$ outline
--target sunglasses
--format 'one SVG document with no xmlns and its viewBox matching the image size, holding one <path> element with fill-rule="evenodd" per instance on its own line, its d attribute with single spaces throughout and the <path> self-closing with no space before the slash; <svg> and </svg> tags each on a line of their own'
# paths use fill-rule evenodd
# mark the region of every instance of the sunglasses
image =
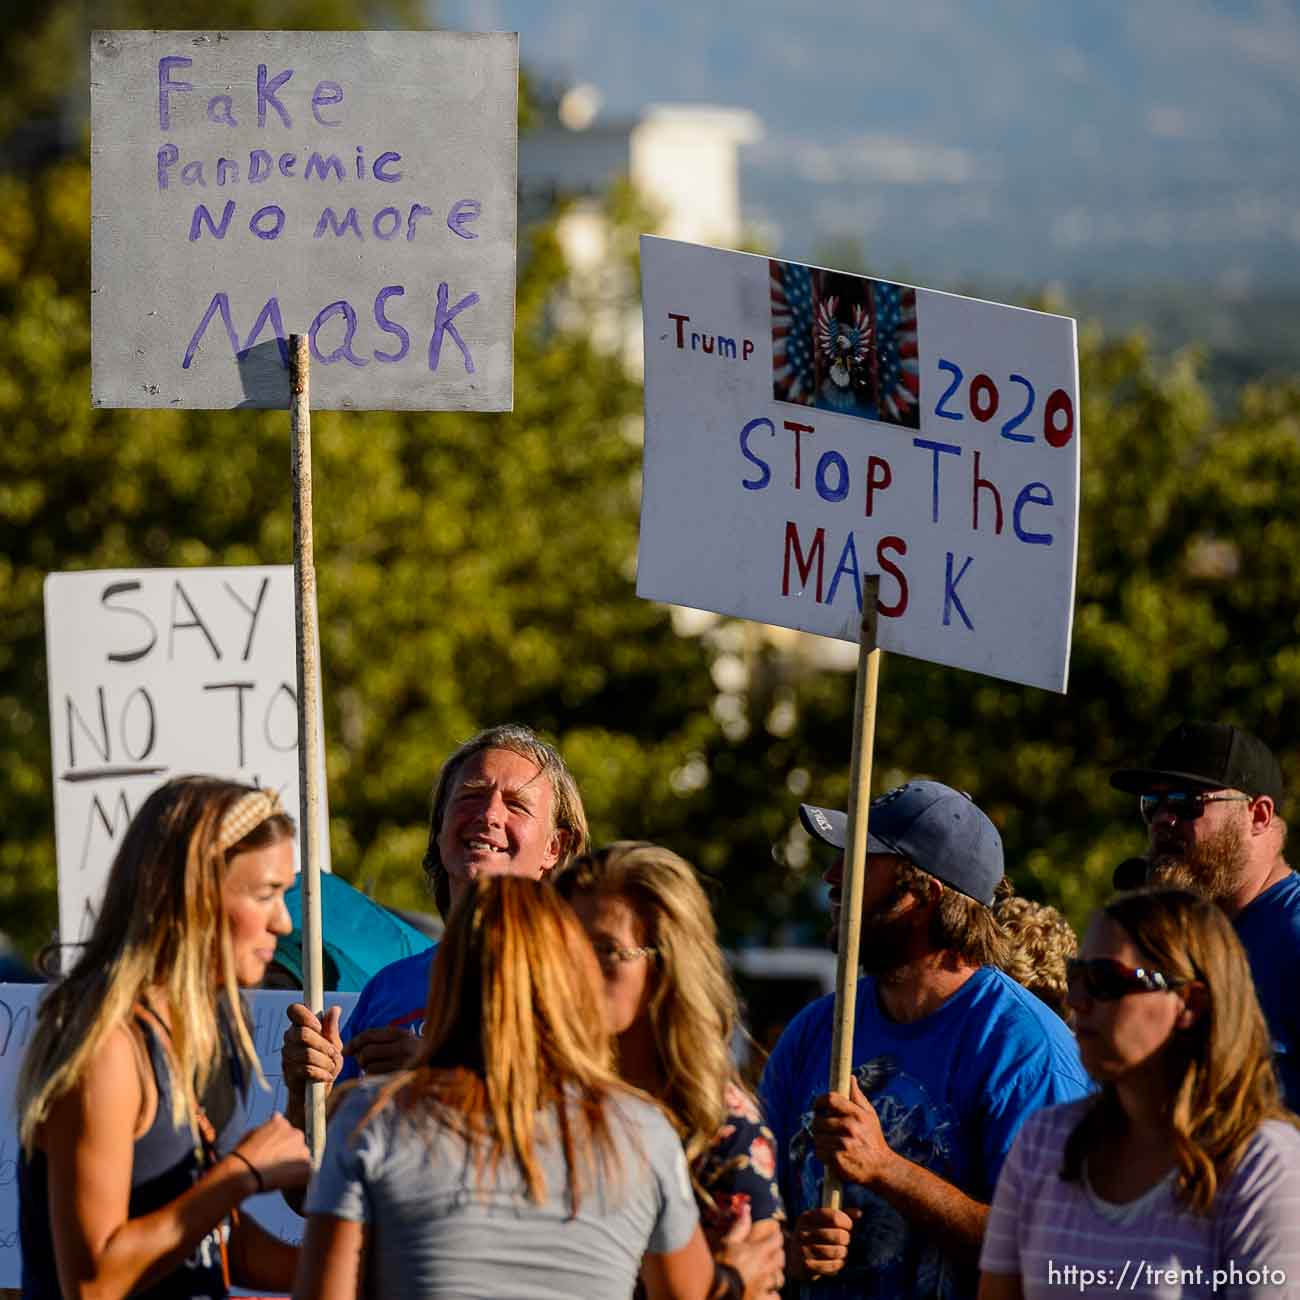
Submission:
<svg viewBox="0 0 1300 1300">
<path fill-rule="evenodd" d="M 1196 820 L 1203 816 L 1206 804 L 1214 802 L 1252 802 L 1252 796 L 1241 794 L 1211 794 L 1182 790 L 1142 794 L 1139 798 L 1140 812 L 1145 821 L 1152 822 L 1162 808 L 1167 808 L 1171 815 L 1181 821 Z"/>
<path fill-rule="evenodd" d="M 1155 991 L 1170 991 L 1184 985 L 1188 981 L 1142 968 L 1132 968 L 1112 958 L 1093 958 L 1089 959 L 1072 959 L 1066 962 L 1067 983 L 1072 990 L 1080 984 L 1088 996 L 1097 1001 L 1117 1000 L 1132 993 Z"/>
<path fill-rule="evenodd" d="M 612 974 L 622 965 L 633 962 L 643 957 L 654 956 L 658 948 L 651 946 L 622 947 L 608 942 L 596 942 L 593 946 L 598 961 L 603 970 Z"/>
</svg>

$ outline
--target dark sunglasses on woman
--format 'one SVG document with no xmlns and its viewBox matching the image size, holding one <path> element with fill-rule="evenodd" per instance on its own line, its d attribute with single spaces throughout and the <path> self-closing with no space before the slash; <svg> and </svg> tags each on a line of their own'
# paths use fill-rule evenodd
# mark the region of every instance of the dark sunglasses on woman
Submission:
<svg viewBox="0 0 1300 1300">
<path fill-rule="evenodd" d="M 1133 993 L 1156 991 L 1169 991 L 1182 986 L 1189 981 L 1142 968 L 1129 967 L 1112 958 L 1070 959 L 1066 965 L 1068 983 L 1071 989 L 1080 985 L 1091 998 L 1098 1001 L 1116 1000 Z"/>
</svg>

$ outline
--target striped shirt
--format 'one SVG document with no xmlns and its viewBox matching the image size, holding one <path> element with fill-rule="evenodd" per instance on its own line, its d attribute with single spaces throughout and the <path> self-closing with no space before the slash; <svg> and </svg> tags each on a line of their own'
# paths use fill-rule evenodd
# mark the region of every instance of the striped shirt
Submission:
<svg viewBox="0 0 1300 1300">
<path fill-rule="evenodd" d="M 1174 1178 L 1166 1178 L 1128 1207 L 1102 1202 L 1085 1182 L 1065 1182 L 1059 1177 L 1066 1140 L 1090 1102 L 1086 1100 L 1042 1109 L 1026 1121 L 1002 1169 L 987 1226 L 981 1259 L 984 1272 L 1019 1276 L 1025 1300 L 1054 1295 L 1093 1296 L 1127 1294 L 1153 1300 L 1221 1296 L 1300 1300 L 1300 1130 L 1280 1121 L 1266 1121 L 1251 1140 L 1236 1169 L 1219 1190 L 1208 1217 L 1193 1214 L 1174 1199 Z"/>
</svg>

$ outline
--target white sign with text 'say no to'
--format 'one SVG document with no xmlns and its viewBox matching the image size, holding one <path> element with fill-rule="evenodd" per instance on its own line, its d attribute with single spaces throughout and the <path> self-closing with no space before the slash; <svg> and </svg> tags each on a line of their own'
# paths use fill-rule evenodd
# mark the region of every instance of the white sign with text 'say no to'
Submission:
<svg viewBox="0 0 1300 1300">
<path fill-rule="evenodd" d="M 1075 322 L 1067 318 L 745 254 L 642 237 L 646 428 L 637 593 L 647 597 L 850 640 L 859 638 L 863 575 L 880 574 L 879 644 L 885 650 L 1058 691 L 1066 688 L 1074 595 L 1079 478 L 1078 385 Z"/>
<path fill-rule="evenodd" d="M 313 358 L 311 401 L 316 408 L 507 410 L 512 404 L 516 192 L 517 36 L 508 33 L 388 32 L 184 32 L 108 31 L 92 35 L 92 399 L 99 406 L 287 407 L 287 336 L 308 334 Z"/>
<path fill-rule="evenodd" d="M 299 801 L 293 571 L 289 566 L 194 569 L 97 571 L 49 575 L 44 588 L 61 940 L 71 943 L 85 937 L 95 914 L 113 857 L 128 823 L 152 790 L 172 776 L 211 774 L 278 790 L 287 811 L 298 819 Z M 323 866 L 328 869 L 328 817 L 323 806 L 319 833 Z"/>
</svg>

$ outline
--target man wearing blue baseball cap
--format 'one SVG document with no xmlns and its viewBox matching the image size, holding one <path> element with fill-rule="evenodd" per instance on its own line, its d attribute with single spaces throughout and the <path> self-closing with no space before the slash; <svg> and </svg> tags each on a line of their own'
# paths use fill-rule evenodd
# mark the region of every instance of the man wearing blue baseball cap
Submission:
<svg viewBox="0 0 1300 1300">
<path fill-rule="evenodd" d="M 851 1096 L 828 1095 L 834 997 L 816 1001 L 791 1022 L 773 1051 L 761 1083 L 767 1118 L 778 1142 L 778 1174 L 792 1222 L 787 1251 L 787 1274 L 810 1298 L 974 1296 L 979 1248 L 997 1175 L 1021 1122 L 1036 1108 L 1081 1097 L 1089 1087 L 1072 1037 L 1058 1016 L 997 968 L 1006 941 L 990 909 L 1004 866 L 998 830 L 968 796 L 938 782 L 917 779 L 878 798 L 870 805 L 860 960 L 866 973 L 857 984 Z M 807 831 L 840 852 L 827 874 L 833 919 L 837 927 L 847 820 L 844 813 L 804 804 L 799 813 Z M 843 1211 L 820 1209 L 824 1167 L 836 1172 L 844 1187 Z"/>
</svg>

